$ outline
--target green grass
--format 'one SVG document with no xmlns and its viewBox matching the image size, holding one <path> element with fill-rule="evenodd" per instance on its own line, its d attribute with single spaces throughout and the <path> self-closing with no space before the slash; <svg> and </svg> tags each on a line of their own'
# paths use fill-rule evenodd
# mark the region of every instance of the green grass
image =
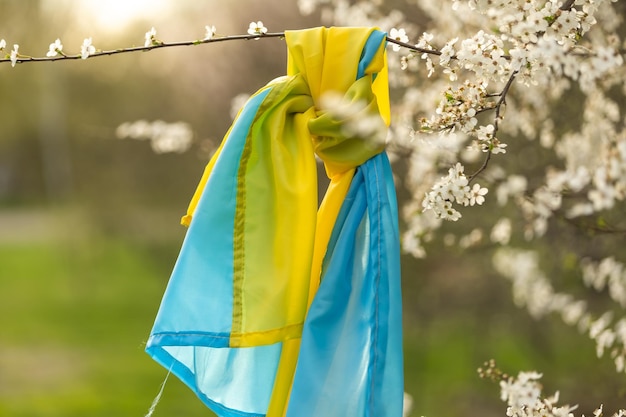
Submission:
<svg viewBox="0 0 626 417">
<path fill-rule="evenodd" d="M 120 237 L 94 237 L 87 234 L 81 237 L 52 239 L 0 245 L 0 417 L 80 417 L 145 416 L 167 372 L 144 353 L 144 347 L 179 247 L 175 239 L 158 243 Z M 498 385 L 478 379 L 476 370 L 484 361 L 494 357 L 506 372 L 535 369 L 546 374 L 544 381 L 548 395 L 561 388 L 561 398 L 568 403 L 588 403 L 581 411 L 588 415 L 600 402 L 615 408 L 625 397 L 615 398 L 625 388 L 608 359 L 597 361 L 592 343 L 555 319 L 533 322 L 525 312 L 511 307 L 503 313 L 502 306 L 512 304 L 504 297 L 499 305 L 483 309 L 472 307 L 481 303 L 467 296 L 466 290 L 457 286 L 448 287 L 436 270 L 420 270 L 421 280 L 411 279 L 408 267 L 405 273 L 405 355 L 406 389 L 414 398 L 414 416 L 453 417 L 462 415 L 503 416 L 507 406 L 499 401 Z M 171 377 L 154 416 L 212 416 L 209 410 L 177 378 Z"/>
<path fill-rule="evenodd" d="M 145 341 L 152 325 L 169 273 L 160 257 L 144 247 L 109 241 L 57 242 L 0 246 L 0 315 L 3 319 L 0 342 L 0 416 L 25 417 L 144 416 L 167 373 L 144 353 Z M 206 416 L 210 414 L 195 396 L 175 378 L 170 378 L 157 414 L 165 416 Z"/>
</svg>

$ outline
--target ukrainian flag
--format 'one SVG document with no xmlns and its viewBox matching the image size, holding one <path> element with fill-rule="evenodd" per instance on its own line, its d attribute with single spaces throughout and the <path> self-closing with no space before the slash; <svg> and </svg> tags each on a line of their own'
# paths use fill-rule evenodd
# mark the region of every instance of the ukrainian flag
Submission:
<svg viewBox="0 0 626 417">
<path fill-rule="evenodd" d="M 216 154 L 209 162 L 183 221 L 189 228 L 145 349 L 154 359 L 185 382 L 209 408 L 221 417 L 400 417 L 402 413 L 403 384 L 398 220 L 394 183 L 382 138 L 364 138 L 345 130 L 348 121 L 322 106 L 325 94 L 340 94 L 345 102 L 360 103 L 351 121 L 374 118 L 387 127 L 390 121 L 384 32 L 368 28 L 318 28 L 284 33 L 288 49 L 287 75 L 269 83 L 250 98 L 238 115 Z M 318 211 L 316 154 L 322 159 L 331 184 Z"/>
</svg>

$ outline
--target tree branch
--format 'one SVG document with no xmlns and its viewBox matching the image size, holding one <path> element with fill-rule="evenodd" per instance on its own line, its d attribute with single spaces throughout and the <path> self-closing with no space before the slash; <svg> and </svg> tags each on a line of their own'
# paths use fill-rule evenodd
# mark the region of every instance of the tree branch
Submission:
<svg viewBox="0 0 626 417">
<path fill-rule="evenodd" d="M 138 52 L 146 52 L 158 49 L 174 47 L 191 46 L 212 43 L 239 40 L 255 40 L 263 38 L 284 38 L 284 32 L 276 32 L 274 33 L 266 33 L 262 35 L 255 34 L 253 35 L 231 35 L 199 40 L 172 42 L 153 41 L 153 44 L 146 46 L 140 46 L 107 50 L 102 50 L 89 54 L 88 58 Z M 82 58 L 81 54 L 66 54 L 64 51 L 61 55 L 50 57 L 39 57 L 27 56 L 18 54 L 15 63 L 39 62 L 52 61 L 77 60 Z M 387 36 L 387 41 L 417 52 L 435 55 L 441 55 L 441 52 L 417 47 L 417 46 L 400 41 Z M 0 64 L 12 62 L 7 53 L 3 58 L 0 58 Z"/>
<path fill-rule="evenodd" d="M 267 33 L 263 35 L 233 35 L 200 40 L 173 42 L 167 42 L 155 41 L 152 45 L 146 46 L 141 46 L 97 51 L 92 54 L 90 54 L 88 58 L 113 55 L 136 52 L 145 52 L 157 49 L 173 47 L 192 46 L 203 44 L 237 40 L 250 40 L 264 38 L 283 38 L 285 33 L 279 32 L 277 33 Z M 63 54 L 63 55 L 51 57 L 40 57 L 20 56 L 16 59 L 16 63 L 52 61 L 71 60 L 82 59 L 81 54 Z M 1 58 L 0 63 L 11 62 L 10 58 Z"/>
<path fill-rule="evenodd" d="M 387 41 L 398 45 L 413 51 L 428 54 L 439 56 L 443 54 L 441 52 L 437 50 L 429 49 L 418 47 L 415 45 L 400 41 L 391 37 L 387 36 Z M 452 57 L 453 59 L 457 57 Z"/>
<path fill-rule="evenodd" d="M 512 84 L 518 73 L 518 71 L 514 71 L 510 76 L 502 90 L 499 94 L 498 93 L 499 98 L 494 107 L 495 111 L 494 120 L 494 125 L 493 138 L 496 138 L 499 127 L 499 123 L 501 119 L 500 114 L 502 105 L 506 104 L 506 97 L 509 91 Z M 487 149 L 487 154 L 484 161 L 480 168 L 468 177 L 468 182 L 470 183 L 481 173 L 486 169 L 491 158 L 492 154 L 491 149 Z"/>
</svg>

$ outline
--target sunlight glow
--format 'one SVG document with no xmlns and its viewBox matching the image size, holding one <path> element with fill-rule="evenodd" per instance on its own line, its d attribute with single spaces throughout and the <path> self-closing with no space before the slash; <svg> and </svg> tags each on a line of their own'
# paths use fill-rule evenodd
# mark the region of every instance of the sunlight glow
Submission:
<svg viewBox="0 0 626 417">
<path fill-rule="evenodd" d="M 84 16 L 90 25 L 96 26 L 100 29 L 112 31 L 119 31 L 124 29 L 137 20 L 152 20 L 168 12 L 174 3 L 170 0 L 108 0 L 104 1 L 100 0 L 82 0 L 75 2 L 75 9 L 78 15 Z"/>
</svg>

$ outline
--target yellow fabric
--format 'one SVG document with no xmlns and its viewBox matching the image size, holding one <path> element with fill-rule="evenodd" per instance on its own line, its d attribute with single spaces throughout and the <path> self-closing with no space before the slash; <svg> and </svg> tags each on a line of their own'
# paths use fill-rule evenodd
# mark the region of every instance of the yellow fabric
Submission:
<svg viewBox="0 0 626 417">
<path fill-rule="evenodd" d="M 284 340 L 286 336 L 297 337 L 305 316 L 307 304 L 298 300 L 308 299 L 311 254 L 314 243 L 317 193 L 317 174 L 307 121 L 315 114 L 307 87 L 299 76 L 276 81 L 270 85 L 271 90 L 257 113 L 257 121 L 252 127 L 241 158 L 235 225 L 235 294 L 231 346 L 251 346 L 273 343 Z M 289 333 L 289 328 L 299 331 Z"/>
</svg>

